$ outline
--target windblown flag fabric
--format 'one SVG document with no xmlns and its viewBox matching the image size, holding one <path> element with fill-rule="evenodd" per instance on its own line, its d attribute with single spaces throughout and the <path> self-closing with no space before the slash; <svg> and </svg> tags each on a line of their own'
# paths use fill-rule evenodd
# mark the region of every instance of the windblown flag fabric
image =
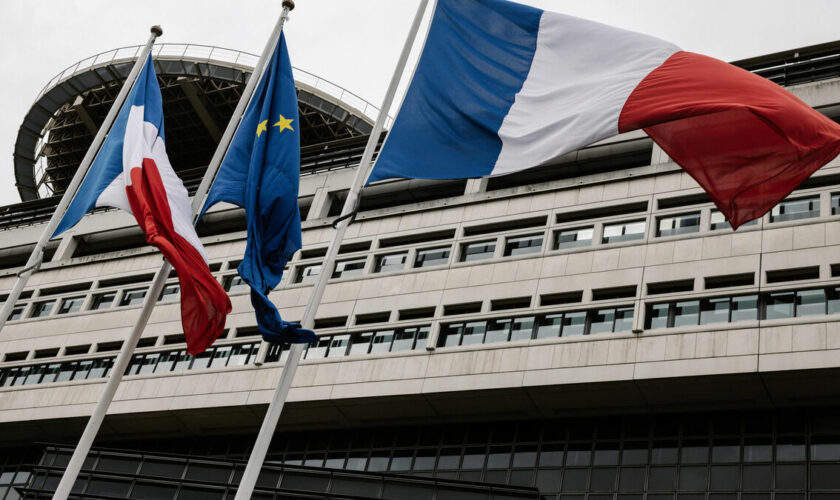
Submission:
<svg viewBox="0 0 840 500">
<path fill-rule="evenodd" d="M 86 212 L 96 207 L 117 207 L 132 213 L 143 231 L 149 244 L 158 248 L 177 273 L 180 286 L 182 324 L 189 354 L 199 354 L 208 348 L 223 331 L 227 314 L 231 309 L 229 298 L 219 283 L 210 273 L 205 252 L 193 225 L 192 211 L 187 190 L 169 163 L 165 148 L 161 93 L 150 55 L 105 141 L 53 235 L 57 236 L 80 221 Z"/>
<path fill-rule="evenodd" d="M 283 321 L 268 295 L 280 282 L 287 262 L 301 246 L 301 226 L 298 199 L 300 167 L 300 129 L 296 91 L 285 39 L 281 33 L 278 45 L 254 94 L 242 118 L 205 203 L 204 211 L 217 202 L 229 202 L 245 209 L 247 229 L 246 251 L 238 269 L 239 274 L 251 288 L 251 301 L 256 313 L 257 322 L 264 339 L 273 343 L 307 343 L 315 340 L 314 332 L 300 328 L 300 324 Z"/>
<path fill-rule="evenodd" d="M 545 11 L 504 0 L 439 0 L 421 58 L 400 110 L 367 183 L 390 178 L 445 179 L 504 175 L 550 162 L 553 158 L 620 133 L 642 128 L 677 163 L 699 183 L 735 228 L 769 210 L 809 175 L 840 153 L 840 127 L 776 84 L 721 61 L 685 51 L 660 39 L 565 15 Z"/>
</svg>

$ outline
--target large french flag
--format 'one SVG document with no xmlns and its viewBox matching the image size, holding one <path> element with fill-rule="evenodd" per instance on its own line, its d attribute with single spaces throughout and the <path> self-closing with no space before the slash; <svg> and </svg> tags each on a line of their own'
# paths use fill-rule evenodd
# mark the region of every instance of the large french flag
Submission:
<svg viewBox="0 0 840 500">
<path fill-rule="evenodd" d="M 210 274 L 205 251 L 194 228 L 188 192 L 170 164 L 165 149 L 162 104 L 162 97 L 150 55 L 107 137 L 53 236 L 57 236 L 77 223 L 90 210 L 96 207 L 117 207 L 132 213 L 146 236 L 146 242 L 158 248 L 177 273 L 180 285 L 182 325 L 190 354 L 198 354 L 211 345 L 223 330 L 227 314 L 232 310 L 230 300 L 218 281 Z"/>
<path fill-rule="evenodd" d="M 721 61 L 685 51 L 660 39 L 565 15 L 545 11 L 504 0 L 439 0 L 416 72 L 368 183 L 389 178 L 419 178 L 444 179 L 503 175 L 550 162 L 553 158 L 620 133 L 641 128 L 702 186 L 735 227 L 766 212 L 818 168 L 840 153 L 840 127 L 776 84 Z"/>
</svg>

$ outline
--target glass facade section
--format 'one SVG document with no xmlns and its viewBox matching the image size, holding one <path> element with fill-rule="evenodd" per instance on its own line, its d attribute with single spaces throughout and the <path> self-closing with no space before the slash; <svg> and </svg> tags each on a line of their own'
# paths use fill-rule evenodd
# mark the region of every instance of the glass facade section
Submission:
<svg viewBox="0 0 840 500">
<path fill-rule="evenodd" d="M 591 246 L 594 230 L 592 226 L 582 228 L 562 230 L 555 232 L 555 236 L 554 249 L 561 249 Z"/>
<path fill-rule="evenodd" d="M 363 273 L 366 262 L 366 258 L 361 258 L 359 259 L 348 260 L 336 262 L 335 270 L 332 275 L 332 278 L 345 278 L 362 275 Z"/>
<path fill-rule="evenodd" d="M 491 258 L 495 255 L 496 241 L 494 240 L 469 243 L 461 245 L 461 262 L 467 262 Z"/>
<path fill-rule="evenodd" d="M 419 268 L 447 264 L 449 260 L 450 252 L 450 246 L 441 247 L 418 250 L 414 267 Z"/>
<path fill-rule="evenodd" d="M 312 265 L 307 265 L 302 267 L 298 270 L 295 282 L 298 283 L 314 283 L 321 271 L 321 264 L 314 264 Z"/>
<path fill-rule="evenodd" d="M 678 235 L 699 232 L 700 226 L 700 212 L 684 214 L 659 218 L 658 221 L 657 235 L 661 237 Z"/>
<path fill-rule="evenodd" d="M 770 222 L 780 222 L 808 218 L 819 217 L 820 213 L 819 200 L 819 196 L 789 200 L 785 200 L 781 202 L 772 209 L 770 215 Z"/>
<path fill-rule="evenodd" d="M 52 312 L 54 305 L 55 307 L 56 300 L 49 300 L 49 301 L 36 302 L 32 309 L 30 316 L 32 318 L 39 318 L 48 316 Z"/>
<path fill-rule="evenodd" d="M 26 305 L 15 305 L 9 315 L 6 321 L 11 321 L 21 319 L 23 315 Z"/>
<path fill-rule="evenodd" d="M 615 243 L 624 241 L 637 240 L 643 239 L 645 234 L 645 221 L 634 221 L 630 222 L 626 222 L 610 224 L 604 224 L 603 232 L 602 243 Z"/>
<path fill-rule="evenodd" d="M 180 295 L 180 284 L 175 283 L 165 285 L 158 300 L 161 301 L 174 301 L 179 299 Z"/>
<path fill-rule="evenodd" d="M 731 226 L 724 216 L 720 211 L 716 210 L 712 210 L 711 214 L 710 223 L 710 230 L 731 229 Z M 741 227 L 753 226 L 758 224 L 758 219 L 754 219 L 743 223 Z"/>
<path fill-rule="evenodd" d="M 80 311 L 85 299 L 85 296 L 79 296 L 77 297 L 69 297 L 62 299 L 57 314 L 63 314 L 74 313 Z"/>
<path fill-rule="evenodd" d="M 119 304 L 121 306 L 130 306 L 141 305 L 147 293 L 147 288 L 142 288 L 140 289 L 136 289 L 128 290 L 124 292 Z"/>
<path fill-rule="evenodd" d="M 109 292 L 94 294 L 93 298 L 91 302 L 90 310 L 97 310 L 109 308 L 111 307 L 117 294 L 117 290 Z"/>
<path fill-rule="evenodd" d="M 374 272 L 378 273 L 381 272 L 385 272 L 396 271 L 404 269 L 407 260 L 408 252 L 402 252 L 398 253 L 382 255 L 377 256 L 375 266 Z"/>
<path fill-rule="evenodd" d="M 521 255 L 540 252 L 542 248 L 543 238 L 543 234 L 535 234 L 524 236 L 510 237 L 506 239 L 504 254 L 506 256 L 510 256 Z"/>
</svg>

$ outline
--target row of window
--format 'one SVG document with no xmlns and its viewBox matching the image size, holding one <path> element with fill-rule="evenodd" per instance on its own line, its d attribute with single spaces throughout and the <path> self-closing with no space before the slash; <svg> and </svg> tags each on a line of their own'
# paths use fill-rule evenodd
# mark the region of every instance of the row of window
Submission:
<svg viewBox="0 0 840 500">
<path fill-rule="evenodd" d="M 452 323 L 443 325 L 437 347 L 445 347 L 531 339 L 565 337 L 614 332 L 631 331 L 633 321 L 633 306 L 628 307 L 602 308 L 585 311 L 576 311 L 508 318 Z"/>
<path fill-rule="evenodd" d="M 651 329 L 690 326 L 747 321 L 755 321 L 759 319 L 779 319 L 840 313 L 840 286 L 789 291 L 769 292 L 768 293 L 681 300 L 648 305 L 646 317 L 646 328 Z"/>
<path fill-rule="evenodd" d="M 160 352 L 136 354 L 132 357 L 125 374 L 130 375 L 149 373 L 159 373 L 217 367 L 247 365 L 255 360 L 259 346 L 259 342 L 211 347 L 197 356 L 187 354 L 185 348 Z M 112 368 L 115 360 L 115 356 L 102 358 L 37 364 L 33 365 L 0 368 L 0 387 L 5 387 L 100 378 L 106 377 Z"/>
<path fill-rule="evenodd" d="M 147 294 L 149 286 L 121 290 L 115 290 L 98 293 L 94 293 L 87 310 L 92 311 L 106 309 L 113 307 L 123 307 L 141 305 Z M 54 298 L 36 301 L 25 317 L 30 318 L 40 318 L 50 316 L 56 307 L 58 308 L 54 313 L 59 315 L 80 312 L 88 295 L 80 295 L 60 298 Z M 165 285 L 158 300 L 162 302 L 177 300 L 180 296 L 180 286 L 176 283 Z M 23 318 L 29 303 L 17 303 L 9 315 L 8 321 L 18 320 Z"/>
<path fill-rule="evenodd" d="M 341 357 L 351 355 L 420 350 L 425 348 L 430 329 L 429 325 L 394 329 L 387 329 L 354 333 L 340 334 L 319 336 L 316 341 L 306 346 L 304 353 L 304 359 L 311 359 Z M 267 353 L 266 362 L 279 361 L 285 361 L 288 354 L 289 346 L 272 345 Z"/>
</svg>

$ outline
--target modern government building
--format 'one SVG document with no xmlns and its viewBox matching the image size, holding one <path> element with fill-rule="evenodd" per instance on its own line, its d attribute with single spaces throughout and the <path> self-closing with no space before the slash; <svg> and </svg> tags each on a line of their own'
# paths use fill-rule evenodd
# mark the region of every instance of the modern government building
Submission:
<svg viewBox="0 0 840 500">
<path fill-rule="evenodd" d="M 359 216 L 350 227 L 315 323 L 319 341 L 308 346 L 253 498 L 628 500 L 840 500 L 840 158 L 826 165 L 768 214 L 734 232 L 701 189 L 642 132 L 621 135 L 559 158 L 547 166 L 492 180 L 386 181 L 364 189 Z M 187 356 L 180 324 L 178 285 L 174 275 L 161 296 L 74 490 L 74 498 L 231 499 L 289 349 L 261 344 L 248 294 L 235 271 L 245 248 L 244 212 L 229 205 L 212 210 L 198 226 L 214 274 L 229 292 L 233 305 L 224 335 L 203 355 Z M 50 497 L 139 311 L 162 256 L 146 244 L 131 215 L 115 210 L 98 210 L 48 246 L 43 266 L 33 276 L 0 335 L 0 500 Z M 19 128 L 13 161 L 21 202 L 0 208 L 0 292 L 9 290 L 120 88 L 140 48 L 101 53 L 65 69 L 38 94 Z M 300 198 L 304 243 L 272 297 L 287 320 L 300 319 L 377 110 L 350 92 L 306 72 L 297 71 L 302 153 Z M 195 190 L 244 87 L 257 57 L 221 48 L 165 44 L 154 47 L 154 58 L 164 98 L 168 156 L 190 190 Z M 735 64 L 778 83 L 829 117 L 840 121 L 840 41 L 739 61 Z"/>
</svg>

